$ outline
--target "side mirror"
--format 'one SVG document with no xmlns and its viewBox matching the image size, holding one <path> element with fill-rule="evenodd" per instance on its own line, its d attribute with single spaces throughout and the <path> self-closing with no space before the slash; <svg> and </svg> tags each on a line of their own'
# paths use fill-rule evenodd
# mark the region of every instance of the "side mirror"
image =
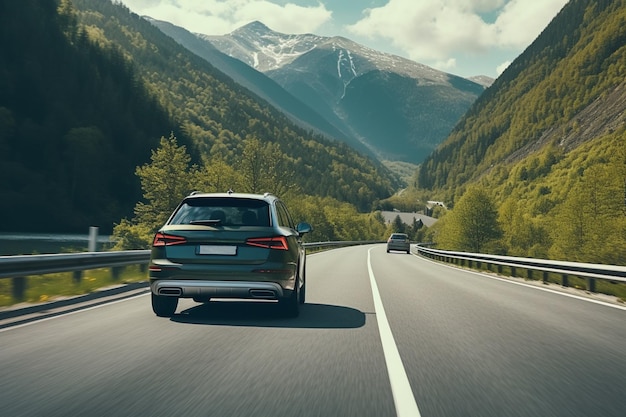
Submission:
<svg viewBox="0 0 626 417">
<path fill-rule="evenodd" d="M 296 227 L 296 230 L 299 234 L 300 235 L 311 232 L 313 229 L 311 225 L 305 222 L 300 222 L 302 223 L 298 223 Z"/>
</svg>

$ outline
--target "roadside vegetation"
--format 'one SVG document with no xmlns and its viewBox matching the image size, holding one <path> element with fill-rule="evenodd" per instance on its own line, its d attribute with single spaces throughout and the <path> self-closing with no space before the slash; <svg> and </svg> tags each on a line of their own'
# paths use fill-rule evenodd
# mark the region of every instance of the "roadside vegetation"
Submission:
<svg viewBox="0 0 626 417">
<path fill-rule="evenodd" d="M 567 154 L 555 155 L 550 149 L 510 166 L 508 170 L 503 168 L 496 170 L 459 194 L 458 200 L 449 202 L 449 210 L 443 212 L 440 219 L 428 232 L 429 240 L 437 243 L 441 249 L 483 252 L 505 255 L 606 264 L 626 265 L 626 153 L 625 140 L 626 130 L 623 128 L 611 135 L 586 144 Z"/>
<path fill-rule="evenodd" d="M 446 141 L 423 162 L 410 184 L 415 192 L 443 202 L 449 209 L 429 231 L 430 238 L 443 249 L 484 251 L 497 254 L 607 264 L 626 265 L 626 126 L 624 116 L 626 105 L 626 11 L 623 1 L 597 1 L 571 0 L 542 33 L 481 96 L 459 122 Z M 485 228 L 481 234 L 475 229 L 478 224 Z M 478 191 L 480 199 L 471 198 Z M 470 209 L 471 216 L 461 212 Z"/>
<path fill-rule="evenodd" d="M 181 200 L 193 191 L 210 192 L 225 192 L 230 189 L 245 193 L 258 193 L 271 192 L 282 198 L 287 204 L 295 221 L 307 221 L 313 225 L 314 231 L 306 236 L 308 241 L 383 240 L 393 231 L 393 225 L 387 225 L 379 212 L 361 213 L 351 204 L 328 197 L 306 195 L 283 167 L 285 159 L 275 145 L 265 144 L 252 136 L 247 139 L 240 159 L 235 168 L 218 157 L 204 159 L 202 164 L 192 164 L 185 145 L 179 145 L 175 136 L 171 134 L 169 138 L 162 137 L 158 148 L 152 151 L 151 162 L 136 168 L 136 174 L 140 179 L 144 199 L 136 204 L 133 218 L 121 220 L 114 228 L 113 237 L 116 241 L 115 249 L 145 249 L 150 247 L 155 231 L 162 226 Z"/>
<path fill-rule="evenodd" d="M 112 273 L 110 268 L 106 268 L 84 271 L 80 280 L 75 279 L 74 274 L 69 272 L 40 275 L 26 277 L 27 281 L 25 293 L 23 299 L 15 299 L 13 295 L 13 284 L 11 279 L 0 279 L 0 307 L 12 306 L 18 303 L 40 303 L 47 302 L 64 297 L 70 297 L 93 293 L 107 287 L 132 283 L 147 281 L 147 270 L 142 270 L 140 266 L 128 266 L 123 268 L 117 276 Z"/>
</svg>

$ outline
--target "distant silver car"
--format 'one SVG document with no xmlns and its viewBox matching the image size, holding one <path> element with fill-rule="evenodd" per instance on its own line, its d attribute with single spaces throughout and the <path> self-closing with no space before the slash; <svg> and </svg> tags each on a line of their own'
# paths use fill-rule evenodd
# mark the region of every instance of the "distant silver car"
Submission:
<svg viewBox="0 0 626 417">
<path fill-rule="evenodd" d="M 403 251 L 410 255 L 410 241 L 407 234 L 403 233 L 394 233 L 387 239 L 387 253 L 393 250 L 396 251 Z"/>
</svg>

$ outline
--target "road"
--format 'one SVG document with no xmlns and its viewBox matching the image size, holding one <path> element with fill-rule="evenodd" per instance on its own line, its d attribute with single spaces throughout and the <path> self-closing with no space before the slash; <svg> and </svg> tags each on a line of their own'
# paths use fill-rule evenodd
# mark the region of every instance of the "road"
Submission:
<svg viewBox="0 0 626 417">
<path fill-rule="evenodd" d="M 385 252 L 384 244 L 342 248 L 308 256 L 307 271 L 307 300 L 298 319 L 283 319 L 274 304 L 225 301 L 202 305 L 183 299 L 173 319 L 158 318 L 151 312 L 149 296 L 145 294 L 45 319 L 0 329 L 0 415 L 5 416 L 222 416 L 427 417 L 582 416 L 626 417 L 626 309 L 514 282 L 451 268 L 413 255 Z"/>
</svg>

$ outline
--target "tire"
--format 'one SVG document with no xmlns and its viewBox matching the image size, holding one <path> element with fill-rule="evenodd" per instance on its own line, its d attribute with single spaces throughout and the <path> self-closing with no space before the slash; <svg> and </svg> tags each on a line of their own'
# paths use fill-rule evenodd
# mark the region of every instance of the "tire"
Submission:
<svg viewBox="0 0 626 417">
<path fill-rule="evenodd" d="M 176 310 L 178 303 L 178 297 L 160 296 L 152 293 L 152 307 L 153 311 L 157 316 L 162 317 L 169 317 L 173 316 Z"/>
<path fill-rule="evenodd" d="M 297 317 L 299 314 L 300 301 L 299 292 L 297 285 L 289 298 L 281 299 L 279 303 L 284 315 L 291 318 Z"/>
<path fill-rule="evenodd" d="M 299 304 L 303 305 L 306 301 L 306 280 L 305 280 L 302 287 L 301 286 L 299 297 Z"/>
<path fill-rule="evenodd" d="M 306 269 L 304 269 L 302 274 L 303 280 L 302 286 L 299 291 L 299 302 L 300 304 L 304 304 L 306 301 Z"/>
</svg>

